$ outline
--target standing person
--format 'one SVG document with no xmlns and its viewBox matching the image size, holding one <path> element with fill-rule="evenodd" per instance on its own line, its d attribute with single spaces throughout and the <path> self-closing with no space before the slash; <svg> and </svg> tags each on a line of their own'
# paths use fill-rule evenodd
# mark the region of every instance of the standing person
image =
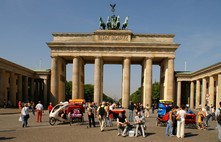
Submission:
<svg viewBox="0 0 221 142">
<path fill-rule="evenodd" d="M 18 101 L 18 107 L 21 112 L 22 106 L 21 101 Z"/>
<path fill-rule="evenodd" d="M 173 124 L 172 111 L 170 107 L 169 114 L 169 118 L 167 122 L 166 131 L 166 136 L 173 136 L 173 132 L 172 134 L 173 130 Z"/>
<path fill-rule="evenodd" d="M 185 124 L 186 110 L 185 111 L 186 108 L 183 104 L 181 107 L 181 110 L 178 110 L 177 113 L 177 134 L 176 134 L 178 138 L 184 138 L 184 128 Z"/>
<path fill-rule="evenodd" d="M 175 135 L 176 135 L 177 125 L 176 115 L 179 108 L 178 106 L 174 106 L 174 108 L 172 110 L 172 114 L 173 126 L 173 130 L 172 134 Z"/>
<path fill-rule="evenodd" d="M 215 107 L 213 106 L 211 106 L 212 117 L 212 121 L 215 120 Z"/>
<path fill-rule="evenodd" d="M 155 106 L 154 102 L 151 107 L 152 109 L 152 114 L 154 114 Z"/>
<path fill-rule="evenodd" d="M 205 114 L 202 110 L 202 108 L 200 108 L 198 114 L 198 120 L 197 118 L 198 124 L 198 129 L 200 130 L 204 129 L 203 118 L 204 120 Z"/>
<path fill-rule="evenodd" d="M 6 110 L 7 104 L 5 98 L 3 102 L 3 106 Z"/>
<path fill-rule="evenodd" d="M 204 125 L 206 129 L 208 126 L 208 122 L 211 116 L 210 112 L 210 108 L 206 103 L 205 108 L 202 108 L 202 111 L 205 112 L 206 115 L 204 119 Z"/>
<path fill-rule="evenodd" d="M 23 129 L 25 127 L 27 127 L 29 116 L 30 118 L 29 113 L 29 108 L 27 104 L 25 102 L 24 106 L 21 111 L 22 125 Z"/>
<path fill-rule="evenodd" d="M 128 107 L 128 118 L 129 122 L 132 122 L 133 120 L 133 116 L 134 106 L 133 102 L 130 102 L 129 106 Z"/>
<path fill-rule="evenodd" d="M 134 121 L 135 121 L 136 128 L 135 135 L 136 138 L 138 135 L 138 130 L 140 127 L 143 137 L 147 137 L 145 135 L 144 128 L 145 122 L 145 118 L 146 117 L 142 116 L 141 112 L 137 112 L 137 116 L 136 114 Z"/>
<path fill-rule="evenodd" d="M 105 131 L 104 130 L 104 126 L 106 114 L 105 107 L 105 102 L 103 101 L 101 105 L 102 106 L 99 106 L 97 110 L 98 114 L 98 116 L 100 127 L 101 132 Z"/>
<path fill-rule="evenodd" d="M 52 103 L 50 102 L 48 106 L 48 107 L 49 115 L 53 107 Z"/>
<path fill-rule="evenodd" d="M 109 111 L 109 115 L 110 121 L 110 125 L 113 126 L 113 121 L 112 123 L 113 118 L 113 114 L 112 110 L 114 110 L 116 106 L 116 105 L 115 101 L 111 106 L 110 104 Z"/>
<path fill-rule="evenodd" d="M 40 101 L 39 101 L 35 108 L 36 108 L 37 115 L 36 116 L 36 122 L 42 122 L 42 116 L 43 110 L 43 106 Z"/>
<path fill-rule="evenodd" d="M 31 110 L 34 117 L 35 115 L 35 103 L 33 102 L 31 102 Z"/>
<path fill-rule="evenodd" d="M 218 136 L 218 141 L 220 141 L 221 142 L 221 102 L 219 102 L 220 107 L 216 109 L 215 114 L 215 115 L 217 122 Z"/>
<path fill-rule="evenodd" d="M 145 116 L 146 118 L 150 116 L 150 115 L 149 111 L 150 107 L 148 103 L 145 107 Z"/>
<path fill-rule="evenodd" d="M 95 112 L 94 108 L 90 102 L 87 109 L 88 118 L 89 122 L 89 126 L 91 129 L 91 122 L 95 128 L 96 127 L 95 124 L 94 114 Z"/>
</svg>

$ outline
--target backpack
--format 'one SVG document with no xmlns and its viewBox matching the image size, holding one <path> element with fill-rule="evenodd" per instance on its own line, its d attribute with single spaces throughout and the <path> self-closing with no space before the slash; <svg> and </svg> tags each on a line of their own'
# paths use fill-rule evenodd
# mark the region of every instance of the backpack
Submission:
<svg viewBox="0 0 221 142">
<path fill-rule="evenodd" d="M 221 124 L 221 109 L 219 108 L 220 113 L 217 117 L 217 121 L 220 126 Z"/>
<path fill-rule="evenodd" d="M 165 122 L 169 120 L 169 113 L 171 112 L 167 112 L 163 117 L 164 118 L 162 118 L 164 122 Z"/>
<path fill-rule="evenodd" d="M 105 111 L 104 107 L 100 107 L 99 110 L 99 114 L 100 116 L 104 116 L 105 115 Z"/>
</svg>

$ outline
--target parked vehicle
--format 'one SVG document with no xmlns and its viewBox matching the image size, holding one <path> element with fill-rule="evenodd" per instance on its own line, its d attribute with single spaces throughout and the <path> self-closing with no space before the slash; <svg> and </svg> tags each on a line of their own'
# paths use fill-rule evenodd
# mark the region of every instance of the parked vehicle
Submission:
<svg viewBox="0 0 221 142">
<path fill-rule="evenodd" d="M 158 111 L 158 116 L 156 120 L 156 125 L 158 126 L 159 124 L 162 125 L 164 124 L 165 125 L 169 118 L 169 110 L 171 110 L 173 102 L 172 100 L 159 100 Z"/>
<path fill-rule="evenodd" d="M 85 100 L 83 99 L 72 99 L 74 100 L 69 100 L 69 102 L 62 102 L 53 107 L 49 115 L 49 124 L 51 125 L 55 125 L 57 121 L 61 122 L 66 123 L 79 122 L 79 121 L 82 122 L 84 121 L 83 116 L 84 111 L 85 113 Z"/>
</svg>

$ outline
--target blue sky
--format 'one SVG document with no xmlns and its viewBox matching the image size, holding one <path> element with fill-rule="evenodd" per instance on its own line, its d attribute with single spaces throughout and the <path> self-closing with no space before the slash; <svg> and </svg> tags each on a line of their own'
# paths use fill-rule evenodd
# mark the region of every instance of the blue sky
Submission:
<svg viewBox="0 0 221 142">
<path fill-rule="evenodd" d="M 115 14 L 121 16 L 121 23 L 127 15 L 129 17 L 129 22 L 128 29 L 134 33 L 157 34 L 175 34 L 175 42 L 182 45 L 176 50 L 175 69 L 177 71 L 184 70 L 186 61 L 186 69 L 190 71 L 196 71 L 221 61 L 221 54 L 220 50 L 221 44 L 221 17 L 220 0 L 138 0 L 136 1 L 110 0 L 26 0 L 0 0 L 0 57 L 31 69 L 50 68 L 51 64 L 50 54 L 50 50 L 45 43 L 51 41 L 53 32 L 81 32 L 92 33 L 99 28 L 99 16 L 106 20 L 107 16 L 111 15 L 111 8 L 109 4 L 117 3 Z M 104 65 L 104 93 L 115 98 L 120 98 L 121 92 L 122 65 Z M 131 68 L 131 94 L 140 86 L 141 66 L 134 64 Z M 93 84 L 93 77 L 94 65 L 85 65 L 85 83 Z M 153 74 L 153 80 L 159 81 L 159 67 L 154 65 Z M 67 65 L 67 80 L 71 80 L 71 65 Z"/>
</svg>

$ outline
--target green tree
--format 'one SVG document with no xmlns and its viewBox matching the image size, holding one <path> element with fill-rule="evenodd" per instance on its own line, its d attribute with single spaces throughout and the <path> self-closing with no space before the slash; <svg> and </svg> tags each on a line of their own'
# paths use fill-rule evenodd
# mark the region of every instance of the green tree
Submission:
<svg viewBox="0 0 221 142">
<path fill-rule="evenodd" d="M 130 98 L 130 102 L 131 101 L 135 103 L 141 102 L 142 98 L 141 97 L 141 88 L 142 87 L 138 88 L 138 90 L 131 94 Z"/>
<path fill-rule="evenodd" d="M 72 81 L 66 81 L 65 88 L 65 100 L 67 101 L 72 98 Z"/>
<path fill-rule="evenodd" d="M 85 84 L 84 87 L 84 97 L 87 102 L 93 102 L 94 101 L 93 97 L 94 93 L 94 85 L 89 84 Z"/>
<path fill-rule="evenodd" d="M 160 83 L 158 82 L 156 82 L 152 84 L 152 99 L 154 100 L 158 100 L 160 97 Z M 131 101 L 135 103 L 142 102 L 141 89 L 141 87 L 139 87 L 135 92 L 131 94 L 130 98 L 130 102 Z M 118 100 L 121 102 L 122 99 Z"/>
<path fill-rule="evenodd" d="M 88 102 L 93 102 L 94 100 L 94 85 L 90 84 L 85 84 L 84 87 L 84 99 Z M 65 93 L 66 97 L 65 95 L 66 100 L 68 100 L 72 98 L 72 81 L 67 81 L 66 84 L 65 92 L 67 93 Z M 111 102 L 115 102 L 115 100 L 108 96 L 104 94 L 103 95 L 103 100 L 106 101 Z"/>
</svg>

